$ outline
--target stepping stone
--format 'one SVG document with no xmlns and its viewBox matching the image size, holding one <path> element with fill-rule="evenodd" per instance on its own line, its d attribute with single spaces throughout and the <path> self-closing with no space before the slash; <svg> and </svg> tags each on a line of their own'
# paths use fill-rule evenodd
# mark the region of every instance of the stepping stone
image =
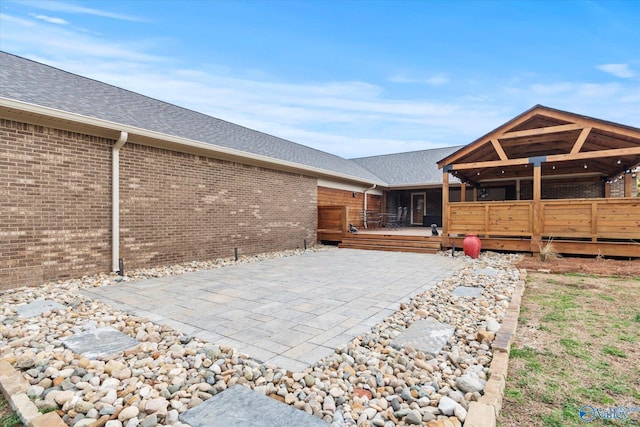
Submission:
<svg viewBox="0 0 640 427">
<path fill-rule="evenodd" d="M 483 288 L 477 287 L 459 286 L 452 291 L 452 295 L 456 296 L 467 297 L 478 297 L 482 296 Z"/>
<path fill-rule="evenodd" d="M 418 320 L 397 336 L 393 341 L 398 347 L 403 347 L 409 344 L 414 348 L 430 354 L 435 357 L 441 350 L 451 337 L 455 331 L 455 327 L 438 321 L 432 318 Z"/>
<path fill-rule="evenodd" d="M 90 359 L 94 359 L 103 356 L 109 355 L 132 348 L 138 345 L 139 341 L 111 327 L 104 327 L 76 334 L 62 339 L 63 345 L 67 348 Z"/>
<path fill-rule="evenodd" d="M 242 385 L 235 385 L 216 395 L 195 407 L 184 412 L 179 417 L 180 421 L 195 427 L 210 427 L 215 420 L 215 425 L 230 427 L 285 427 L 294 426 L 317 427 L 327 427 L 331 425 L 319 418 L 286 404 L 273 399 Z"/>
<path fill-rule="evenodd" d="M 499 274 L 499 270 L 489 267 L 488 268 L 476 269 L 472 271 L 473 274 L 478 275 L 498 276 Z"/>
<path fill-rule="evenodd" d="M 16 307 L 17 315 L 21 317 L 33 317 L 38 316 L 44 312 L 53 310 L 62 309 L 67 307 L 53 300 L 37 299 L 27 304 L 18 306 Z"/>
</svg>

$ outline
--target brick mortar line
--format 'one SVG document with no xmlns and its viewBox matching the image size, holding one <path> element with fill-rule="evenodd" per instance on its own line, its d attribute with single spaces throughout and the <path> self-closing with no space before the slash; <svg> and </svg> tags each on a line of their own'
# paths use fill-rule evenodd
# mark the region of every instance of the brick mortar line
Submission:
<svg viewBox="0 0 640 427">
<path fill-rule="evenodd" d="M 36 406 L 26 394 L 29 385 L 25 378 L 8 361 L 0 359 L 0 389 L 12 408 L 19 417 L 22 423 L 29 427 L 67 427 L 59 415 L 54 411 L 43 414 L 39 412 Z"/>
<path fill-rule="evenodd" d="M 515 338 L 521 303 L 527 275 L 526 270 L 520 270 L 520 277 L 512 295 L 511 302 L 504 317 L 500 328 L 492 345 L 493 355 L 489 370 L 490 376 L 485 387 L 483 396 L 476 402 L 470 402 L 464 427 L 496 427 L 497 419 L 502 408 L 503 398 L 508 369 L 510 348 L 512 343 Z"/>
</svg>

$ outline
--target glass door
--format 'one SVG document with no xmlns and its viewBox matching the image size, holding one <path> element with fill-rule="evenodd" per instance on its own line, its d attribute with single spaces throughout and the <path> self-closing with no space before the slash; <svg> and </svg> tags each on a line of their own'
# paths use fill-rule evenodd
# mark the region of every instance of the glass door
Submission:
<svg viewBox="0 0 640 427">
<path fill-rule="evenodd" d="M 423 191 L 422 193 L 412 193 L 411 198 L 411 225 L 423 225 L 423 217 L 425 214 L 426 199 L 426 195 Z"/>
</svg>

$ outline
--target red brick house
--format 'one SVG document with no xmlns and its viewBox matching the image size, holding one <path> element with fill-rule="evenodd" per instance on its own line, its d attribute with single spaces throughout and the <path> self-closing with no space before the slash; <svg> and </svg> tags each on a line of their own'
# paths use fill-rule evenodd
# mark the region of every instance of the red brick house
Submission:
<svg viewBox="0 0 640 427">
<path fill-rule="evenodd" d="M 120 257 L 129 269 L 232 256 L 236 247 L 241 255 L 301 247 L 317 242 L 319 206 L 350 206 L 353 213 L 366 211 L 393 212 L 402 206 L 411 210 L 406 224 L 418 226 L 443 219 L 442 176 L 436 161 L 450 156 L 462 147 L 455 147 L 349 160 L 84 77 L 6 53 L 0 54 L 0 289 L 42 283 L 47 281 L 117 270 Z M 448 202 L 472 197 L 453 176 L 447 194 Z M 349 219 L 361 226 L 361 215 Z"/>
</svg>

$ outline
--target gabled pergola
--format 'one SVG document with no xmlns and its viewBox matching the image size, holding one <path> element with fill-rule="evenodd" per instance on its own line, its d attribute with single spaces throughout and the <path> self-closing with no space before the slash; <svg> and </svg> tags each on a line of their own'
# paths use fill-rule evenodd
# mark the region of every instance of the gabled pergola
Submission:
<svg viewBox="0 0 640 427">
<path fill-rule="evenodd" d="M 587 250 L 582 243 L 560 245 L 572 253 L 586 253 L 640 256 L 640 245 L 631 242 L 625 250 L 613 251 L 621 241 L 640 240 L 640 201 L 635 196 L 633 171 L 640 163 L 640 129 L 537 105 L 491 132 L 438 162 L 439 167 L 443 169 L 443 246 L 450 246 L 450 233 L 455 242 L 455 234 L 476 233 L 493 240 L 494 249 L 510 249 L 537 252 L 543 239 L 550 238 L 578 242 L 588 241 L 594 245 Z M 573 180 L 577 179 L 600 180 L 604 188 L 604 198 L 586 198 L 555 200 L 543 200 L 542 191 L 545 180 Z M 478 189 L 489 184 L 509 181 L 516 183 L 518 196 L 515 201 L 478 202 Z M 473 192 L 472 202 L 466 202 L 466 185 L 462 186 L 461 203 L 449 203 L 449 177 L 450 173 L 469 186 Z M 622 178 L 624 182 L 624 198 L 609 199 L 611 183 Z M 533 188 L 531 200 L 520 201 L 520 182 L 531 179 Z"/>
</svg>

